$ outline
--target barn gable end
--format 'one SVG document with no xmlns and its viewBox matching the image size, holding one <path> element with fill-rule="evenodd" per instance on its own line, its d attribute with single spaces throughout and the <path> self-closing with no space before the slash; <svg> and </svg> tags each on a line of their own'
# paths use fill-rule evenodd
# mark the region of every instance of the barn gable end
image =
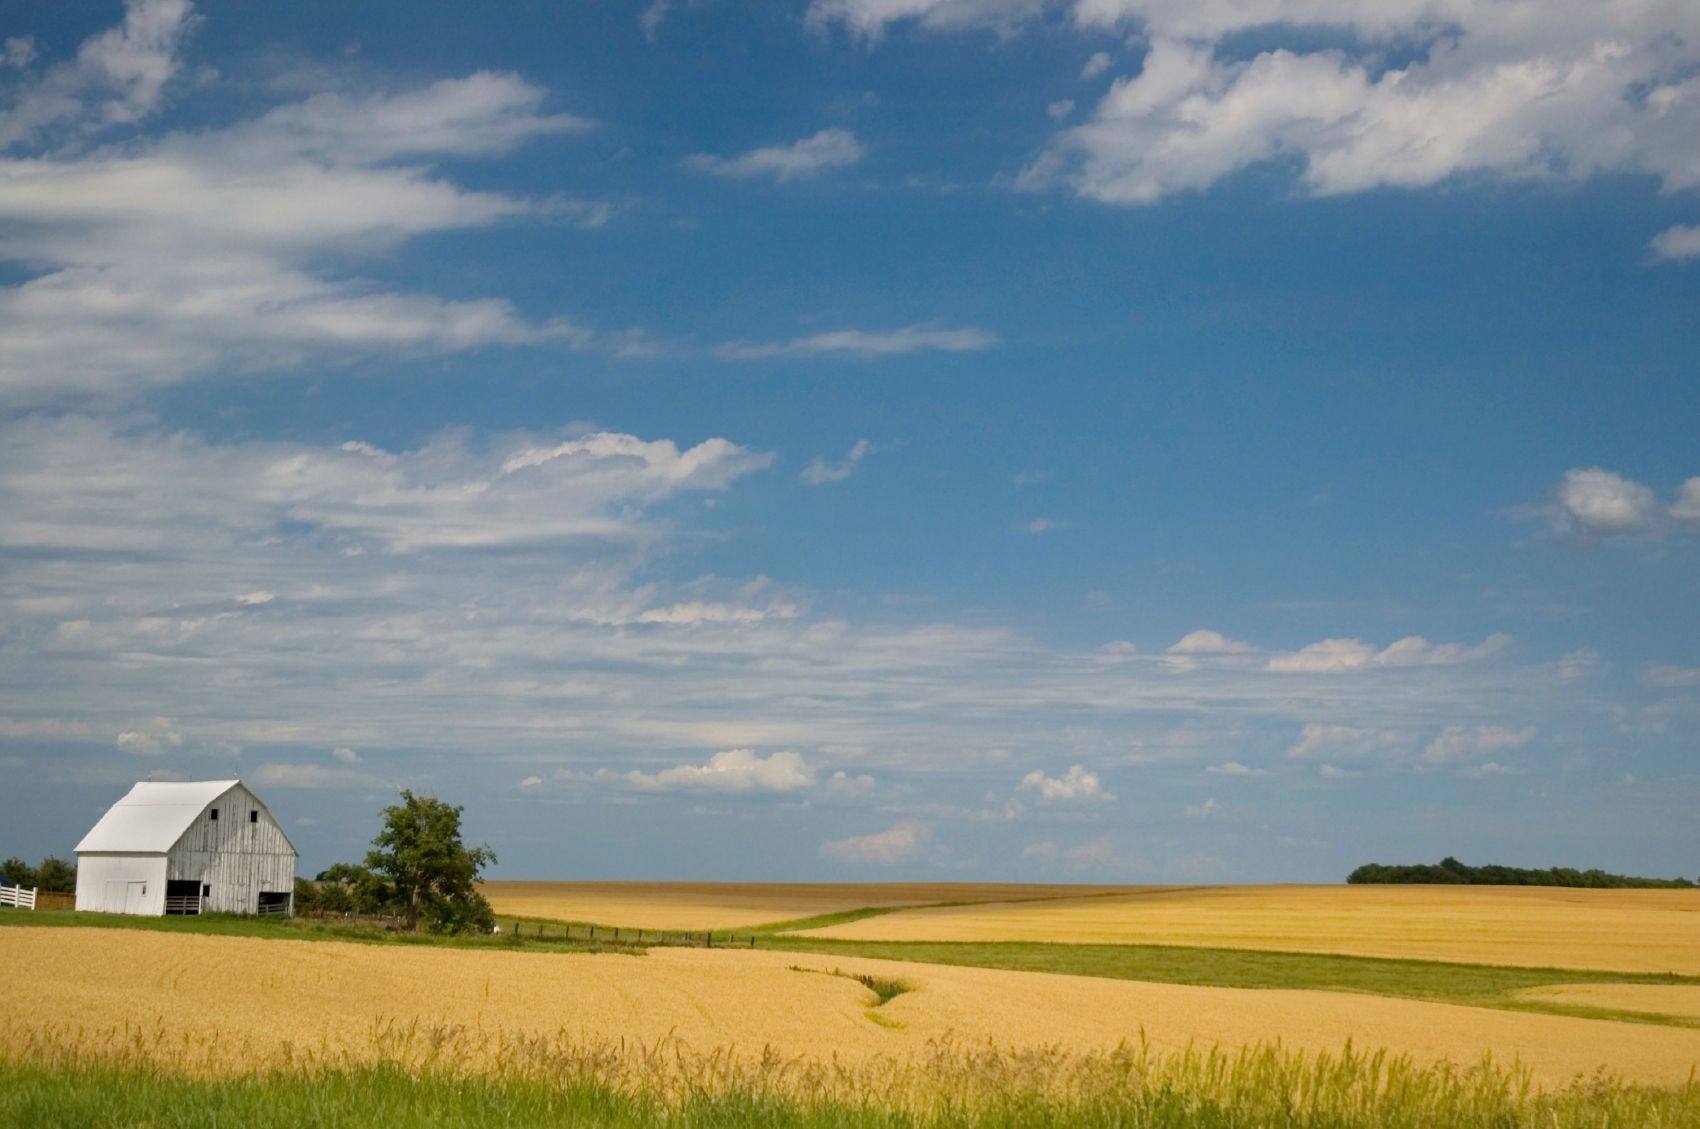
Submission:
<svg viewBox="0 0 1700 1129">
<path fill-rule="evenodd" d="M 78 845 L 77 909 L 150 915 L 209 912 L 291 912 L 296 850 L 266 806 L 238 780 L 183 783 L 139 783 L 113 806 Z"/>
</svg>

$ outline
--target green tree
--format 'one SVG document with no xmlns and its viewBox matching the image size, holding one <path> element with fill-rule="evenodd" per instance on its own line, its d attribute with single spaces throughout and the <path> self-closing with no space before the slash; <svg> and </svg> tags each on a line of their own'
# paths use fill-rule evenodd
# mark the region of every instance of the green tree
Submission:
<svg viewBox="0 0 1700 1129">
<path fill-rule="evenodd" d="M 428 796 L 417 796 L 404 789 L 401 803 L 383 809 L 384 824 L 364 862 L 367 869 L 382 878 L 401 907 L 410 929 L 417 929 L 422 921 L 430 932 L 488 932 L 494 925 L 494 916 L 486 900 L 473 887 L 482 868 L 496 861 L 496 855 L 488 846 L 467 847 L 462 843 L 460 823 L 462 808 Z"/>
<path fill-rule="evenodd" d="M 13 857 L 0 862 L 0 881 L 15 887 L 36 887 L 36 870 L 20 858 Z"/>
<path fill-rule="evenodd" d="M 49 857 L 44 859 L 36 869 L 35 878 L 37 885 L 42 891 L 71 893 L 76 891 L 76 870 L 75 865 L 56 857 Z"/>
</svg>

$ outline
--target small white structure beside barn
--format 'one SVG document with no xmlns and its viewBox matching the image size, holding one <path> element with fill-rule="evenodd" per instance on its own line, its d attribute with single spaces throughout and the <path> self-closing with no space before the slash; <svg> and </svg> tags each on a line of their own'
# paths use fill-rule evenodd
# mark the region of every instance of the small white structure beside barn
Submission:
<svg viewBox="0 0 1700 1129">
<path fill-rule="evenodd" d="M 264 804 L 238 780 L 198 782 L 139 782 L 103 816 L 75 848 L 78 859 L 76 909 L 155 916 L 186 913 L 291 914 L 297 851 Z"/>
</svg>

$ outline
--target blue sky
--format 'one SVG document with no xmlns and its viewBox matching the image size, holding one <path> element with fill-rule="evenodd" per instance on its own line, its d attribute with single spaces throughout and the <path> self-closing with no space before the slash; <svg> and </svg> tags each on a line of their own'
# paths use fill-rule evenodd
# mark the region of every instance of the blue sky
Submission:
<svg viewBox="0 0 1700 1129">
<path fill-rule="evenodd" d="M 1336 881 L 1360 861 L 1469 860 L 1694 875 L 1700 505 L 1700 8 L 1640 0 L 1405 0 L 1364 8 L 1341 0 L 800 0 L 794 3 L 263 5 L 0 2 L 0 852 L 61 855 L 133 780 L 241 776 L 291 828 L 306 872 L 359 855 L 400 787 L 448 797 L 512 878 Z"/>
</svg>

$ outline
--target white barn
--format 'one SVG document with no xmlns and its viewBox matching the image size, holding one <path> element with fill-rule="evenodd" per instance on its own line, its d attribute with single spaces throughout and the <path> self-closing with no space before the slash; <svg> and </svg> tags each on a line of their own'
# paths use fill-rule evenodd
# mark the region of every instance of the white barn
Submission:
<svg viewBox="0 0 1700 1129">
<path fill-rule="evenodd" d="M 184 913 L 291 914 L 297 852 L 266 806 L 238 780 L 197 782 L 140 782 L 112 807 L 78 844 L 76 909 L 155 916 Z"/>
</svg>

